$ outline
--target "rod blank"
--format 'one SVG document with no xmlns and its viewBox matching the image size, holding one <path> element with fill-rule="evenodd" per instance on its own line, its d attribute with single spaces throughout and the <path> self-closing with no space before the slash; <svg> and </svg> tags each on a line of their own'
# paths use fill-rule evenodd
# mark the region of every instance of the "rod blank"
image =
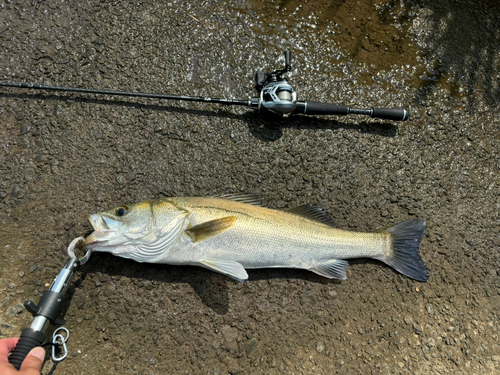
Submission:
<svg viewBox="0 0 500 375">
<path fill-rule="evenodd" d="M 74 92 L 81 93 L 107 95 L 111 95 L 135 97 L 139 97 L 159 99 L 176 100 L 198 102 L 206 102 L 230 105 L 237 105 L 250 106 L 249 101 L 247 100 L 240 100 L 220 98 L 216 98 L 192 96 L 145 93 L 121 91 L 109 90 L 92 89 L 69 87 L 53 86 L 27 83 L 0 82 L 0 86 L 7 87 L 11 87 L 27 89 L 34 89 L 54 91 Z"/>
</svg>

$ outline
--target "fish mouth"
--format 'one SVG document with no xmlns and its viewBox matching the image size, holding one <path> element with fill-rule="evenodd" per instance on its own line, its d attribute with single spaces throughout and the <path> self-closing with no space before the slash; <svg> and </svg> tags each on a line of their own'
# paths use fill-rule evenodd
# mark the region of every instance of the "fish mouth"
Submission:
<svg viewBox="0 0 500 375">
<path fill-rule="evenodd" d="M 109 226 L 107 225 L 105 220 L 101 214 L 98 213 L 94 214 L 88 215 L 88 219 L 94 230 L 95 231 L 109 230 Z"/>
<path fill-rule="evenodd" d="M 97 213 L 96 214 L 92 214 L 87 217 L 94 230 L 94 232 L 89 235 L 83 242 L 79 244 L 79 247 L 82 248 L 99 241 L 99 238 L 104 236 L 106 232 L 110 229 L 104 217 L 101 214 Z"/>
</svg>

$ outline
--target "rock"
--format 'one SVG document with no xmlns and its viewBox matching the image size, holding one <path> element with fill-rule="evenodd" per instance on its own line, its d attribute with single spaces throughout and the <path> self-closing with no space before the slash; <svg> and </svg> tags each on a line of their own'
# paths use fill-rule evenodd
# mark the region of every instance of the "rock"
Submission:
<svg viewBox="0 0 500 375">
<path fill-rule="evenodd" d="M 30 131 L 30 127 L 27 125 L 23 125 L 20 130 L 20 135 L 22 135 L 28 133 Z"/>
<path fill-rule="evenodd" d="M 83 309 L 84 306 L 86 301 L 86 297 L 84 293 L 83 292 L 79 292 L 77 291 L 74 296 L 73 299 L 73 300 L 78 308 L 79 309 Z"/>
<path fill-rule="evenodd" d="M 316 350 L 318 353 L 322 353 L 324 351 L 325 347 L 323 342 L 320 341 L 317 343 Z"/>
<path fill-rule="evenodd" d="M 16 315 L 24 311 L 25 310 L 24 306 L 20 304 L 16 304 L 16 305 L 12 307 L 9 309 L 7 314 L 10 315 Z"/>
<path fill-rule="evenodd" d="M 21 193 L 21 188 L 17 185 L 13 185 L 12 189 L 11 190 L 11 196 L 15 198 L 20 197 Z"/>
<path fill-rule="evenodd" d="M 258 343 L 258 342 L 259 341 L 254 338 L 253 338 L 248 341 L 247 341 L 245 346 L 247 355 L 250 356 L 250 355 Z"/>
<path fill-rule="evenodd" d="M 426 310 L 428 314 L 433 315 L 434 313 L 434 309 L 432 304 L 427 304 L 426 306 Z"/>
</svg>

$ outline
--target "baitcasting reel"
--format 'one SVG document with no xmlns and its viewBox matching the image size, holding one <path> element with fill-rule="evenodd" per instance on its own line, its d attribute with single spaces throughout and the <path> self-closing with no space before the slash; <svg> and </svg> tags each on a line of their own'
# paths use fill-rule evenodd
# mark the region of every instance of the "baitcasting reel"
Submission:
<svg viewBox="0 0 500 375">
<path fill-rule="evenodd" d="M 291 54 L 289 51 L 285 51 L 285 69 L 276 71 L 271 73 L 265 73 L 260 70 L 256 72 L 254 79 L 256 89 L 260 94 L 258 102 L 258 109 L 264 108 L 272 112 L 282 115 L 287 115 L 294 112 L 297 107 L 297 93 L 283 75 L 291 70 Z"/>
</svg>

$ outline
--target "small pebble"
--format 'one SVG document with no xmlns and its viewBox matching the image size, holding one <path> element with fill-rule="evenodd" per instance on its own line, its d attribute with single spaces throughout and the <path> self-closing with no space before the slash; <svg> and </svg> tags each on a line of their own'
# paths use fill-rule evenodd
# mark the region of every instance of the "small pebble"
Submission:
<svg viewBox="0 0 500 375">
<path fill-rule="evenodd" d="M 10 308 L 8 314 L 11 315 L 15 315 L 20 313 L 24 311 L 24 306 L 20 304 L 18 304 Z"/>
<path fill-rule="evenodd" d="M 24 125 L 21 127 L 20 134 L 22 135 L 28 133 L 30 131 L 30 127 L 28 125 Z"/>
<path fill-rule="evenodd" d="M 434 313 L 433 305 L 431 304 L 427 304 L 426 306 L 426 310 L 428 314 L 433 315 Z"/>
<path fill-rule="evenodd" d="M 322 343 L 321 341 L 317 343 L 316 351 L 319 353 L 323 352 L 323 351 L 325 348 L 324 343 L 323 345 L 323 341 Z"/>
<path fill-rule="evenodd" d="M 11 194 L 14 198 L 19 196 L 21 192 L 21 188 L 17 185 L 14 185 L 11 190 Z"/>
</svg>

